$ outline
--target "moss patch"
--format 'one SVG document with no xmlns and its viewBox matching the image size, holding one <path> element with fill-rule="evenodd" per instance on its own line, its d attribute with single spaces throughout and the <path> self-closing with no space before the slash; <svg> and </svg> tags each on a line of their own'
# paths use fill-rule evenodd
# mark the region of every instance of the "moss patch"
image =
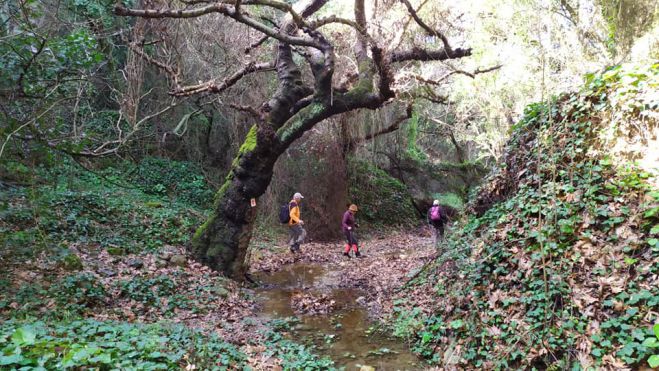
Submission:
<svg viewBox="0 0 659 371">
<path fill-rule="evenodd" d="M 405 185 L 382 170 L 364 161 L 349 158 L 350 202 L 356 203 L 360 210 L 359 217 L 364 221 L 372 224 L 385 225 L 409 225 L 414 223 L 418 218 L 410 196 Z"/>
<path fill-rule="evenodd" d="M 301 135 L 300 131 L 309 118 L 320 114 L 326 108 L 322 103 L 314 102 L 300 111 L 292 120 L 288 122 L 281 128 L 277 131 L 277 135 L 282 142 L 287 142 L 296 135 Z"/>
</svg>

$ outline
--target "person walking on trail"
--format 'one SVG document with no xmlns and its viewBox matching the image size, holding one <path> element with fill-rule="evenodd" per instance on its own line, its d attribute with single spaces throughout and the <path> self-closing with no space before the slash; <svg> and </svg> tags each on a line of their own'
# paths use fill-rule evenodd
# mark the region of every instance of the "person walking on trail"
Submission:
<svg viewBox="0 0 659 371">
<path fill-rule="evenodd" d="M 350 258 L 350 251 L 352 247 L 356 258 L 363 257 L 359 251 L 358 246 L 358 242 L 355 236 L 355 229 L 358 225 L 355 220 L 355 215 L 358 210 L 358 206 L 351 204 L 348 209 L 344 214 L 342 220 L 342 231 L 343 231 L 347 241 L 343 255 Z"/>
<path fill-rule="evenodd" d="M 300 252 L 300 246 L 306 236 L 306 230 L 303 228 L 304 222 L 300 217 L 300 205 L 301 201 L 304 197 L 299 192 L 294 194 L 293 199 L 289 204 L 289 234 L 290 238 L 289 243 L 291 252 L 295 253 Z"/>
<path fill-rule="evenodd" d="M 439 241 L 443 239 L 444 233 L 444 223 L 443 225 L 444 217 L 444 211 L 440 205 L 439 200 L 434 200 L 433 205 L 428 211 L 427 218 L 428 222 L 433 228 L 433 243 L 436 248 Z"/>
</svg>

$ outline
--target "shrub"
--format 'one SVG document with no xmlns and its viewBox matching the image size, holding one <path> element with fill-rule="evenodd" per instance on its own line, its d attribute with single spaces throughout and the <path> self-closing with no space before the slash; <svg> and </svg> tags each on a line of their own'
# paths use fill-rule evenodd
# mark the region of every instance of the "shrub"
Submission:
<svg viewBox="0 0 659 371">
<path fill-rule="evenodd" d="M 90 369 L 105 369 L 176 370 L 192 365 L 204 370 L 234 369 L 244 364 L 246 359 L 243 353 L 214 334 L 208 335 L 176 325 L 149 325 L 83 320 L 66 323 L 46 323 L 42 322 L 28 323 L 9 321 L 0 324 L 0 368 L 17 369 Z"/>
</svg>

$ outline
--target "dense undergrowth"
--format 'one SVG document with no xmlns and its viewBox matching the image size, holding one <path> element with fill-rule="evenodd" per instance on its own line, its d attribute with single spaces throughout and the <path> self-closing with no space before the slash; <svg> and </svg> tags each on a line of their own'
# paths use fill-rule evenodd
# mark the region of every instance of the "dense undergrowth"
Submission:
<svg viewBox="0 0 659 371">
<path fill-rule="evenodd" d="M 189 239 L 190 234 L 202 219 L 204 210 L 197 205 L 205 205 L 212 194 L 205 183 L 201 182 L 198 175 L 189 175 L 185 163 L 172 162 L 165 164 L 164 160 L 148 159 L 134 169 L 111 168 L 90 172 L 70 161 L 48 167 L 42 166 L 30 168 L 18 162 L 9 162 L 6 166 L 6 171 L 12 174 L 13 180 L 3 185 L 0 229 L 4 244 L 7 248 L 4 252 L 34 254 L 45 250 L 50 254 L 71 244 L 81 243 L 98 245 L 102 248 L 113 248 L 133 252 L 156 249 L 166 244 L 185 244 Z M 191 182 L 182 182 L 182 190 L 176 180 L 190 178 Z"/>
<path fill-rule="evenodd" d="M 374 227 L 383 226 L 408 226 L 418 222 L 418 216 L 413 204 L 412 199 L 405 185 L 382 170 L 364 161 L 352 158 L 349 163 L 350 200 L 360 207 L 359 217 L 364 223 Z"/>
<path fill-rule="evenodd" d="M 202 221 L 212 193 L 199 168 L 189 163 L 147 157 L 139 165 L 120 164 L 88 170 L 69 159 L 50 154 L 50 160 L 41 166 L 29 166 L 15 160 L 3 161 L 0 200 L 0 286 L 0 369 L 179 369 L 194 365 L 198 369 L 225 369 L 258 368 L 264 361 L 290 368 L 324 369 L 333 362 L 315 355 L 311 348 L 284 339 L 276 328 L 250 319 L 254 304 L 250 293 L 215 272 L 186 259 L 185 247 L 195 229 Z"/>
<path fill-rule="evenodd" d="M 179 325 L 153 324 L 139 324 L 90 320 L 78 320 L 64 323 L 45 323 L 40 321 L 26 324 L 9 321 L 0 325 L 0 365 L 4 367 L 27 367 L 24 369 L 61 369 L 87 367 L 106 369 L 176 369 L 190 365 L 203 369 L 219 369 L 246 362 L 247 357 L 234 346 L 215 335 L 204 334 Z"/>
<path fill-rule="evenodd" d="M 502 168 L 477 192 L 471 205 L 474 215 L 463 221 L 462 230 L 454 232 L 444 243 L 440 255 L 395 303 L 392 326 L 395 333 L 412 341 L 414 350 L 434 364 L 472 368 L 575 369 L 603 368 L 618 369 L 657 366 L 657 315 L 659 307 L 659 196 L 656 173 L 646 165 L 655 156 L 658 112 L 659 66 L 618 66 L 589 77 L 581 92 L 562 95 L 548 102 L 528 106 L 524 117 L 514 128 Z"/>
</svg>

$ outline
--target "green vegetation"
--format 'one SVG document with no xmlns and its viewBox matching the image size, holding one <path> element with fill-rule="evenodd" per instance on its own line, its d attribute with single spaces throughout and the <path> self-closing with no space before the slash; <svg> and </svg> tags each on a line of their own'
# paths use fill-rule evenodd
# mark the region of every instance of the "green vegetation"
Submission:
<svg viewBox="0 0 659 371">
<path fill-rule="evenodd" d="M 130 177 L 128 178 L 138 185 L 141 190 L 148 194 L 157 195 L 167 195 L 171 201 L 178 202 L 182 204 L 191 205 L 200 208 L 206 208 L 212 202 L 213 192 L 206 182 L 205 178 L 199 165 L 190 162 L 176 161 L 161 158 L 151 157 L 147 157 L 140 162 L 134 171 L 129 171 Z M 152 201 L 146 206 L 158 207 L 158 201 Z"/>
<path fill-rule="evenodd" d="M 2 194 L 2 257 L 10 270 L 2 270 L 0 284 L 7 289 L 0 292 L 0 368 L 58 369 L 63 368 L 180 369 L 193 364 L 199 369 L 219 370 L 247 367 L 248 356 L 245 351 L 214 334 L 210 335 L 191 328 L 162 321 L 187 313 L 191 316 L 203 316 L 239 305 L 229 298 L 236 290 L 227 279 L 206 271 L 191 270 L 172 265 L 170 247 L 186 245 L 205 211 L 193 206 L 209 196 L 208 186 L 195 180 L 203 179 L 198 168 L 187 163 L 147 157 L 132 171 L 110 167 L 88 171 L 63 158 L 57 166 L 30 171 L 18 162 L 5 162 L 5 171 L 13 171 L 14 181 L 21 185 L 12 187 Z M 311 348 L 298 344 L 276 331 L 265 329 L 263 335 L 253 339 L 255 345 L 266 342 L 269 356 L 279 358 L 286 369 L 326 370 L 333 361 L 316 356 Z M 136 270 L 129 277 L 114 278 L 120 264 L 131 265 L 136 261 Z M 118 318 L 139 316 L 148 323 L 138 324 L 116 321 L 100 321 L 94 318 Z M 37 259 L 54 271 L 43 271 L 34 264 L 26 266 L 25 260 Z M 154 258 L 159 265 L 140 268 Z M 32 274 L 38 279 L 24 281 L 22 277 Z M 110 258 L 101 258 L 104 249 Z"/>
<path fill-rule="evenodd" d="M 449 193 L 438 193 L 433 195 L 433 199 L 439 200 L 441 205 L 445 205 L 457 210 L 462 211 L 464 208 L 464 203 L 461 197 L 457 194 L 448 192 Z"/>
<path fill-rule="evenodd" d="M 382 170 L 366 162 L 352 158 L 349 163 L 350 200 L 358 205 L 360 209 L 360 218 L 366 222 L 375 225 L 412 225 L 418 218 L 410 196 L 405 185 Z"/>
<path fill-rule="evenodd" d="M 395 333 L 412 339 L 415 351 L 433 363 L 468 365 L 480 368 L 536 368 L 565 369 L 587 364 L 612 367 L 639 366 L 647 361 L 654 362 L 652 328 L 659 305 L 659 288 L 650 282 L 658 272 L 659 247 L 657 242 L 659 193 L 648 181 L 657 176 L 616 155 L 606 136 L 613 129 L 618 139 L 634 134 L 634 125 L 655 126 L 658 106 L 649 97 L 659 86 L 659 65 L 614 67 L 601 74 L 589 76 L 586 87 L 579 93 L 560 96 L 548 103 L 531 105 L 513 133 L 509 146 L 512 161 L 521 161 L 525 174 L 512 174 L 520 180 L 511 193 L 503 171 L 477 192 L 478 197 L 498 199 L 482 216 L 472 218 L 445 243 L 442 256 L 416 280 L 414 287 L 398 301 L 393 313 Z M 428 315 L 415 309 L 414 297 L 428 291 L 438 300 Z M 505 168 L 514 169 L 520 164 L 509 162 Z M 641 154 L 627 153 L 635 159 Z"/>
<path fill-rule="evenodd" d="M 164 160 L 150 159 L 143 162 L 136 175 L 123 176 L 118 168 L 106 168 L 92 173 L 66 160 L 62 165 L 48 168 L 42 167 L 34 169 L 34 175 L 20 180 L 28 183 L 30 187 L 11 187 L 0 196 L 0 240 L 6 248 L 1 254 L 33 256 L 42 251 L 46 251 L 52 256 L 66 256 L 69 247 L 81 244 L 97 246 L 117 253 L 121 250 L 134 253 L 146 250 L 154 250 L 165 245 L 185 244 L 189 241 L 193 228 L 200 223 L 204 210 L 185 204 L 183 200 L 193 204 L 206 204 L 211 194 L 201 175 L 190 171 L 191 167 L 181 162 L 171 162 L 166 166 Z M 22 165 L 11 161 L 6 167 L 20 169 Z M 173 199 L 167 197 L 168 192 L 177 193 Z M 186 181 L 178 186 L 178 178 Z M 66 263 L 76 265 L 72 260 Z"/>
<path fill-rule="evenodd" d="M 225 370 L 244 364 L 247 356 L 214 334 L 204 334 L 179 325 L 152 324 L 148 325 L 89 320 L 80 320 L 63 323 L 45 323 L 40 321 L 28 323 L 9 321 L 0 324 L 0 367 L 16 369 L 72 369 L 87 368 L 110 369 L 175 370 L 194 365 L 197 369 L 212 370 Z"/>
<path fill-rule="evenodd" d="M 375 313 L 392 313 L 391 329 L 431 363 L 447 368 L 523 369 L 636 368 L 659 365 L 658 342 L 659 179 L 657 174 L 659 9 L 652 0 L 529 0 L 368 2 L 368 28 L 362 21 L 364 2 L 332 1 L 291 15 L 303 2 L 227 2 L 213 15 L 228 20 L 215 29 L 195 17 L 204 15 L 203 2 L 172 2 L 170 12 L 149 9 L 151 2 L 102 0 L 6 1 L 0 7 L 0 328 L 0 369 L 332 369 L 333 361 L 313 354 L 328 349 L 295 343 L 293 329 L 251 318 L 258 307 L 250 289 L 221 275 L 248 280 L 244 263 L 268 272 L 306 260 L 333 266 L 341 288 L 367 290 L 354 301 Z M 339 222 L 347 201 L 359 205 L 360 240 L 372 231 L 383 240 L 365 243 L 361 268 L 342 275 L 356 260 L 345 260 L 336 245 L 320 250 L 321 243 L 342 238 Z M 306 195 L 301 212 L 312 243 L 304 253 L 281 255 L 286 227 L 275 221 L 278 208 L 296 191 Z M 431 247 L 422 215 L 431 199 L 438 199 L 454 222 L 437 252 Z M 588 75 L 580 92 L 551 96 L 574 88 L 583 74 L 623 61 L 656 64 L 616 66 Z M 318 333 L 329 348 L 335 335 Z M 390 349 L 381 347 L 369 356 L 385 356 Z"/>
<path fill-rule="evenodd" d="M 277 357 L 282 360 L 282 367 L 287 370 L 334 370 L 337 369 L 331 366 L 335 363 L 331 359 L 324 357 L 320 357 L 313 353 L 313 346 L 302 345 L 290 340 L 282 334 L 282 331 L 287 330 L 291 324 L 295 322 L 288 319 L 276 320 L 271 323 L 273 330 L 267 332 L 265 336 L 265 342 L 264 344 L 267 348 L 266 354 Z"/>
<path fill-rule="evenodd" d="M 409 120 L 406 126 L 407 133 L 407 144 L 406 155 L 413 160 L 418 162 L 422 162 L 428 159 L 425 153 L 419 148 L 417 144 L 419 133 L 420 119 L 418 113 L 415 111 L 412 116 Z"/>
</svg>

